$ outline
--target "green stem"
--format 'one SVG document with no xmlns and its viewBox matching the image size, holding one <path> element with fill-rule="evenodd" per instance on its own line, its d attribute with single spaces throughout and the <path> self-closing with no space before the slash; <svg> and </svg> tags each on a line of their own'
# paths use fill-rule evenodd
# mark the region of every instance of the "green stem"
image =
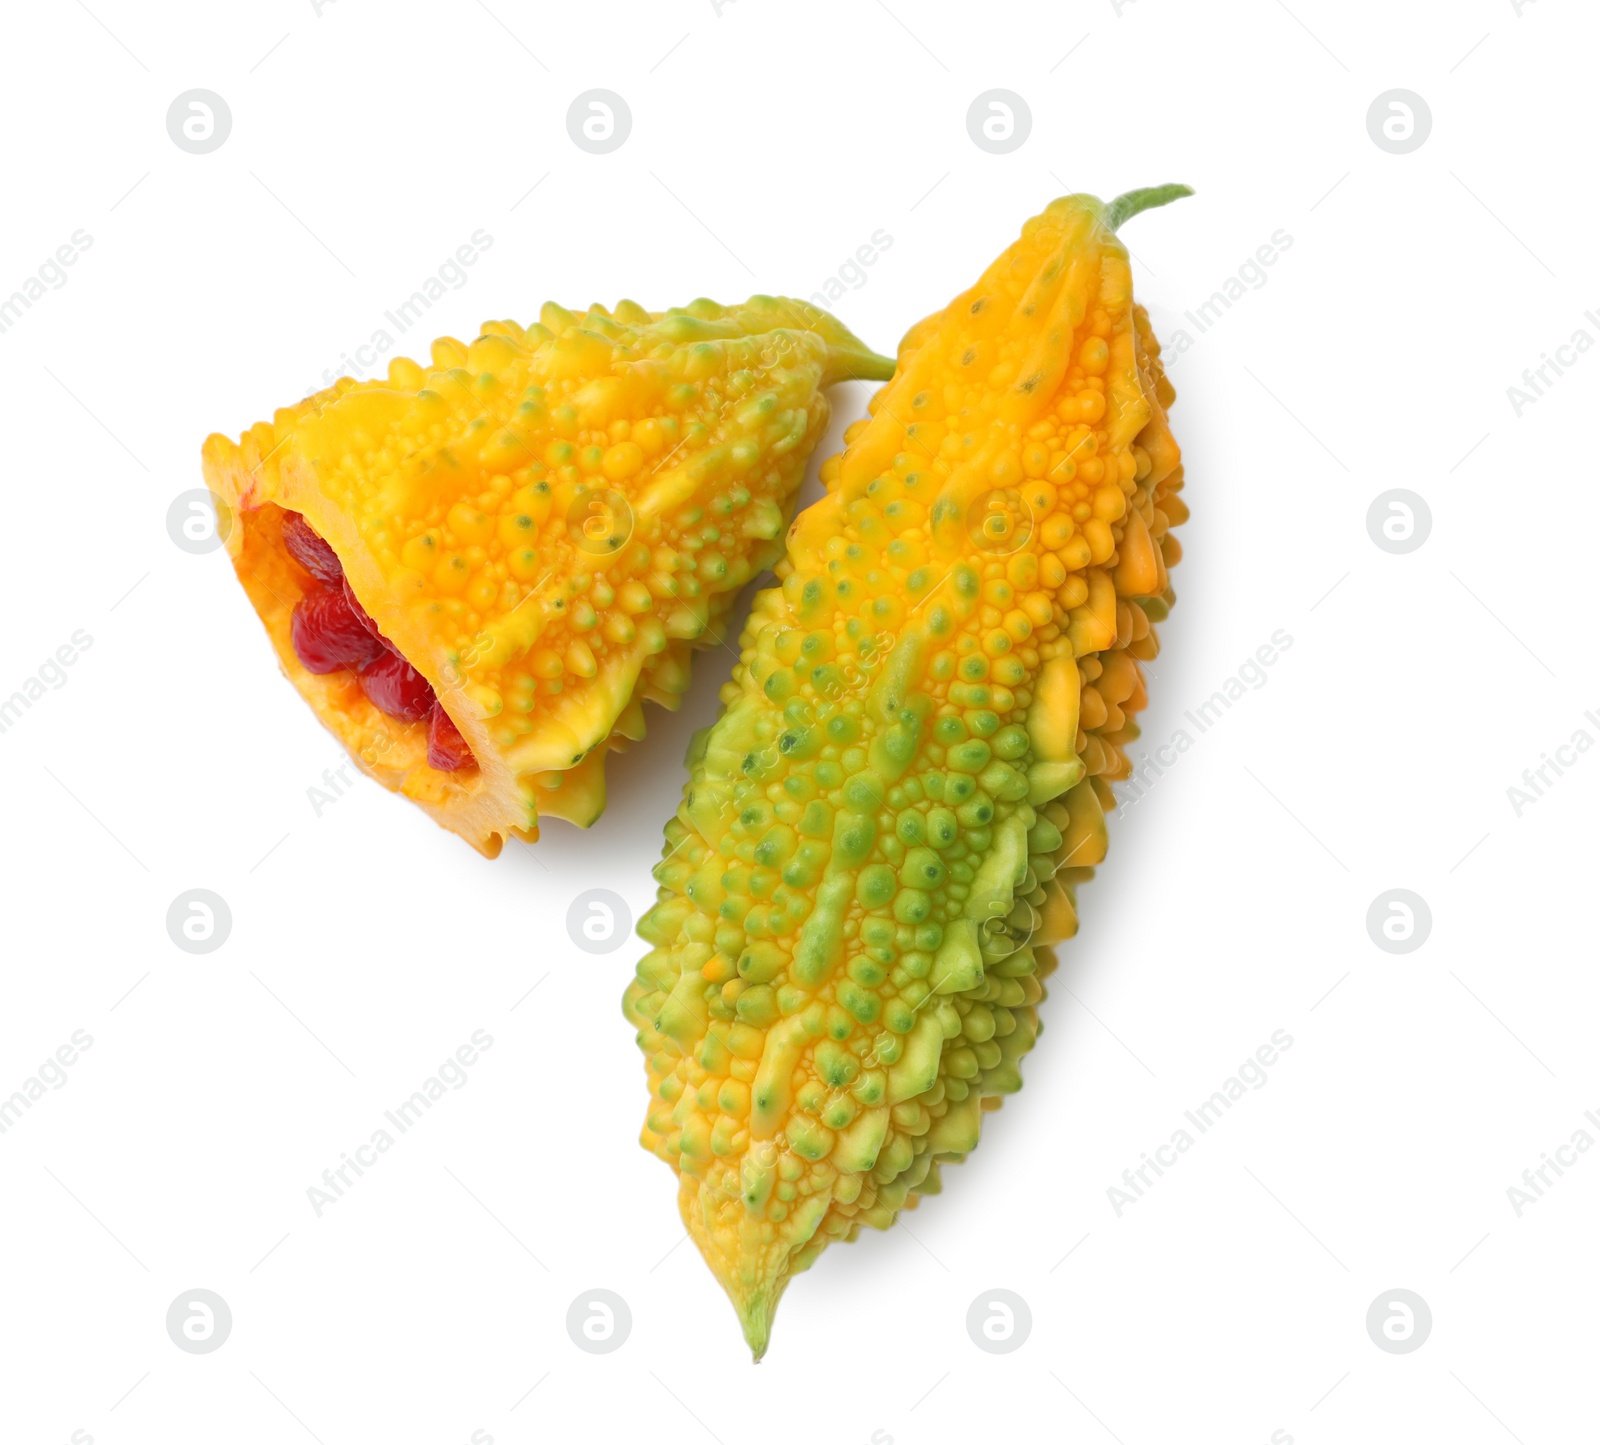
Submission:
<svg viewBox="0 0 1600 1445">
<path fill-rule="evenodd" d="M 1104 222 L 1111 231 L 1115 232 L 1127 220 L 1143 211 L 1165 205 L 1175 200 L 1195 194 L 1191 187 L 1182 184 L 1170 183 L 1165 185 L 1134 190 L 1117 197 L 1106 207 Z"/>
</svg>

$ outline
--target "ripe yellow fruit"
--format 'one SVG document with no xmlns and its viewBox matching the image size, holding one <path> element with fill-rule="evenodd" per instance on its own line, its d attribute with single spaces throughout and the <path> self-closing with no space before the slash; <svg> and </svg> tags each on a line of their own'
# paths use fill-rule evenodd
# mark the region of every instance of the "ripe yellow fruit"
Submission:
<svg viewBox="0 0 1600 1445">
<path fill-rule="evenodd" d="M 730 308 L 705 300 L 660 314 L 628 302 L 578 315 L 550 302 L 532 327 L 491 321 L 474 341 L 436 340 L 429 366 L 395 359 L 385 380 L 342 380 L 233 440 L 213 434 L 202 448 L 206 483 L 233 516 L 227 549 L 288 677 L 365 770 L 492 858 L 508 834 L 533 841 L 541 812 L 587 826 L 604 808 L 604 754 L 644 735 L 643 701 L 675 709 L 688 682 L 690 650 L 720 641 L 727 611 L 743 584 L 778 558 L 797 487 L 829 413 L 821 389 L 845 378 L 886 379 L 893 369 L 831 317 L 804 303 L 760 296 Z M 308 666 L 294 644 L 296 606 L 322 586 L 292 550 L 298 515 L 332 554 L 333 587 L 340 574 L 403 666 L 410 663 L 425 711 L 429 685 L 476 765 L 447 772 L 429 764 L 429 726 L 377 705 L 368 663 Z"/>
<path fill-rule="evenodd" d="M 658 900 L 638 929 L 652 946 L 624 1000 L 646 1058 L 652 1099 L 641 1142 L 677 1170 L 683 1222 L 733 1301 L 755 1357 L 766 1349 L 773 1310 L 790 1277 L 865 1224 L 881 1228 L 938 1186 L 938 1168 L 976 1147 L 982 1114 L 1020 1086 L 1019 1060 L 1034 1042 L 1050 944 L 1076 931 L 1074 888 L 1105 855 L 1105 818 L 1145 694 L 1139 663 L 1156 655 L 1152 621 L 1166 615 L 1183 476 L 1165 412 L 1173 397 L 1114 226 L 1188 190 L 1170 186 L 1110 203 L 1076 195 L 1053 202 L 968 292 L 906 334 L 895 374 L 822 472 L 829 494 L 796 521 L 776 587 L 757 597 L 721 718 L 691 745 L 689 782 L 657 868 Z"/>
</svg>

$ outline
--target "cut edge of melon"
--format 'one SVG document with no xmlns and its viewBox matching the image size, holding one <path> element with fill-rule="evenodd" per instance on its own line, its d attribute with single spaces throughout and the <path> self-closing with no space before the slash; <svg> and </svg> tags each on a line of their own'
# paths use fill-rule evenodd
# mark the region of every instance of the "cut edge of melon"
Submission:
<svg viewBox="0 0 1600 1445">
<path fill-rule="evenodd" d="M 402 794 L 489 860 L 498 857 L 507 838 L 537 842 L 541 816 L 553 816 L 587 829 L 606 807 L 605 758 L 645 737 L 644 701 L 676 711 L 686 685 L 690 652 L 717 641 L 714 628 L 692 643 L 674 639 L 659 675 L 642 675 L 607 735 L 592 743 L 570 766 L 513 770 L 459 685 L 449 686 L 389 599 L 376 566 L 357 542 L 353 526 L 323 497 L 308 464 L 293 456 L 280 457 L 267 487 L 233 440 L 214 434 L 203 448 L 203 475 L 223 517 L 226 548 L 241 586 L 265 629 L 282 672 L 362 771 L 390 791 Z M 409 723 L 389 717 L 368 700 L 353 669 L 317 675 L 300 663 L 291 639 L 292 612 L 312 580 L 288 551 L 282 535 L 284 515 L 298 511 L 336 553 L 357 598 L 399 653 L 426 679 L 471 750 L 477 766 L 454 773 L 435 769 L 427 761 L 427 719 Z"/>
</svg>

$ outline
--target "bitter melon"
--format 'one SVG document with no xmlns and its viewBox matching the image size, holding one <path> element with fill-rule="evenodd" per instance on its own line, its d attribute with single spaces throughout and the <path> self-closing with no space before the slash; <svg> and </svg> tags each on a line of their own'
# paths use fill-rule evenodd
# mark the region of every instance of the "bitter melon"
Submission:
<svg viewBox="0 0 1600 1445">
<path fill-rule="evenodd" d="M 755 1358 L 766 1349 L 773 1312 L 790 1277 L 865 1224 L 885 1228 L 978 1143 L 981 1114 L 1020 1086 L 1019 1061 L 1035 1040 L 1049 947 L 1076 931 L 1074 888 L 1104 856 L 1106 814 L 1146 697 L 1140 666 L 1157 651 L 1151 623 L 1167 614 L 1183 473 L 1165 415 L 1173 395 L 1115 227 L 1135 212 L 1190 192 L 1170 186 L 1103 203 L 1083 194 L 1055 200 L 965 294 L 906 334 L 895 374 L 822 472 L 828 494 L 794 523 L 777 586 L 756 598 L 720 719 L 692 743 L 689 780 L 657 868 L 658 900 L 638 928 L 651 945 L 623 1002 L 646 1058 L 652 1099 L 641 1141 L 677 1171 L 683 1223 L 734 1303 Z"/>
<path fill-rule="evenodd" d="M 536 839 L 541 812 L 588 825 L 604 807 L 604 753 L 644 734 L 643 701 L 675 708 L 687 684 L 690 649 L 719 641 L 735 593 L 779 555 L 794 496 L 828 413 L 821 389 L 845 378 L 886 379 L 893 366 L 809 304 L 760 296 L 730 308 L 704 300 L 660 314 L 629 302 L 579 315 L 549 303 L 534 326 L 491 321 L 469 345 L 448 337 L 433 343 L 430 367 L 397 358 L 383 380 L 342 380 L 233 440 L 214 434 L 203 445 L 203 474 L 229 520 L 227 549 L 285 671 L 317 714 L 371 776 L 401 792 L 491 858 L 508 835 Z"/>
</svg>

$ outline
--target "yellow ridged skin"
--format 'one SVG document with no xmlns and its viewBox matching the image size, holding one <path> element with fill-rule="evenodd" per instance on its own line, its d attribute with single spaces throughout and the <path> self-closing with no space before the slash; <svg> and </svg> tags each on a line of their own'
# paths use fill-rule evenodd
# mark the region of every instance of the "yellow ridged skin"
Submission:
<svg viewBox="0 0 1600 1445">
<path fill-rule="evenodd" d="M 604 807 L 604 754 L 644 735 L 643 701 L 675 709 L 688 682 L 690 649 L 718 642 L 737 590 L 776 559 L 804 468 L 829 415 L 821 389 L 845 378 L 886 379 L 893 366 L 808 303 L 758 296 L 731 308 L 706 300 L 658 314 L 630 302 L 577 314 L 547 303 L 538 323 L 488 322 L 473 342 L 436 340 L 428 366 L 397 358 L 383 380 L 342 380 L 233 440 L 211 435 L 201 457 L 208 487 L 233 514 L 227 549 L 288 677 L 366 772 L 493 858 L 508 835 L 535 840 L 541 812 L 589 825 Z M 352 671 L 315 675 L 300 664 L 290 640 L 291 612 L 312 579 L 290 556 L 281 537 L 285 513 L 298 511 L 337 553 L 354 593 L 382 632 L 432 686 L 480 766 L 452 774 L 428 766 L 426 724 L 397 724 L 369 703 Z"/>
<path fill-rule="evenodd" d="M 774 1309 L 791 1276 L 864 1225 L 882 1228 L 938 1186 L 939 1167 L 976 1147 L 982 1114 L 1020 1087 L 1019 1059 L 1034 1043 L 1050 948 L 1076 931 L 1074 888 L 1105 855 L 1105 821 L 1146 694 L 1139 664 L 1156 656 L 1154 621 L 1166 615 L 1183 476 L 1165 413 L 1173 398 L 1145 312 L 1133 303 L 1128 256 L 1107 222 L 1188 191 L 1169 187 L 1105 206 L 1087 195 L 1055 200 L 969 291 L 907 333 L 891 380 L 822 471 L 829 494 L 796 521 L 776 587 L 757 597 L 721 718 L 691 745 L 689 782 L 657 868 L 658 900 L 638 929 L 651 946 L 623 1003 L 645 1055 L 652 1098 L 641 1142 L 677 1171 L 683 1222 L 733 1301 L 755 1358 L 765 1351 Z"/>
</svg>

